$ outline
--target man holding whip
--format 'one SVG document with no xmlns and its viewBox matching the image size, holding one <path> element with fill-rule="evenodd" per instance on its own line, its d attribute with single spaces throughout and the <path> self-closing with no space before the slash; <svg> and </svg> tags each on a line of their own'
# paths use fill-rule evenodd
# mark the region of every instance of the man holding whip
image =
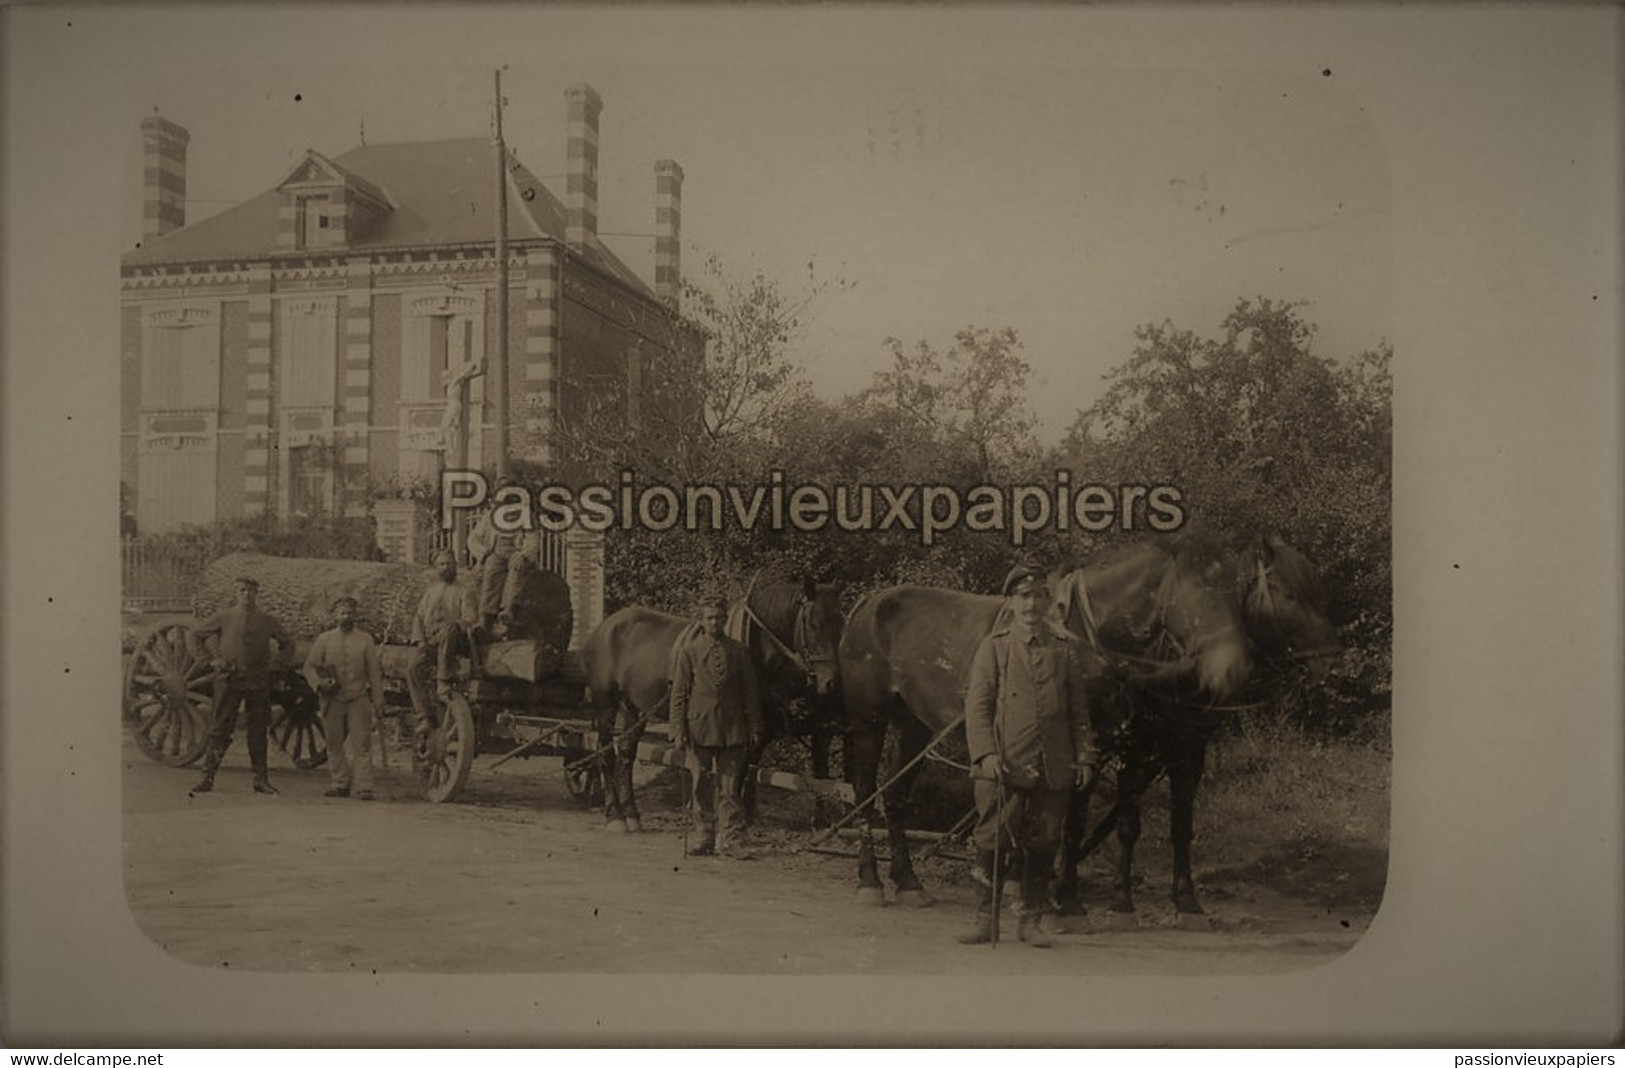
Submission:
<svg viewBox="0 0 1625 1068">
<path fill-rule="evenodd" d="M 1034 565 L 1021 564 L 1010 571 L 1001 588 L 1008 610 L 978 647 L 969 670 L 965 722 L 978 818 L 973 834 L 980 877 L 985 879 L 974 925 L 958 939 L 964 944 L 996 943 L 998 891 L 1011 870 L 1022 872 L 1022 902 L 1017 939 L 1039 949 L 1053 944 L 1042 924 L 1056 852 L 1061 842 L 1071 789 L 1092 779 L 1100 758 L 1089 718 L 1083 666 L 1077 650 L 1050 629 L 1044 618 L 1050 597 L 1045 572 Z"/>
</svg>

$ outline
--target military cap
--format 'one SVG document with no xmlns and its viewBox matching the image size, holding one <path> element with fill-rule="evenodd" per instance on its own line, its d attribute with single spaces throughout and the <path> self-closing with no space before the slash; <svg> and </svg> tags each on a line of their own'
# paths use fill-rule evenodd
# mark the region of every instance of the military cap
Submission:
<svg viewBox="0 0 1625 1068">
<path fill-rule="evenodd" d="M 344 604 L 349 604 L 351 607 L 359 610 L 359 603 L 356 597 L 349 595 L 342 595 L 334 600 L 331 607 L 335 611 Z"/>
<path fill-rule="evenodd" d="M 1001 589 L 1001 594 L 1007 597 L 1024 590 L 1033 582 L 1043 586 L 1047 581 L 1047 572 L 1035 564 L 1023 563 L 1018 564 L 1009 571 L 1004 580 Z"/>
<path fill-rule="evenodd" d="M 244 585 L 255 589 L 259 588 L 260 584 L 257 579 L 247 575 L 240 575 L 233 581 L 237 585 Z"/>
<path fill-rule="evenodd" d="M 697 610 L 704 611 L 715 608 L 726 614 L 729 607 L 726 597 L 719 594 L 703 594 L 696 603 Z"/>
</svg>

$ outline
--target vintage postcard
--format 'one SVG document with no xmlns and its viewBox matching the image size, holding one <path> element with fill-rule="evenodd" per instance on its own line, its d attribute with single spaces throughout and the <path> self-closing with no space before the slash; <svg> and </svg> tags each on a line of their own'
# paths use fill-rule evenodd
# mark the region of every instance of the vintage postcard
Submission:
<svg viewBox="0 0 1625 1068">
<path fill-rule="evenodd" d="M 1617 1038 L 1622 981 L 1618 649 L 1618 17 L 1611 12 L 1384 8 L 471 6 L 180 7 L 10 8 L 7 194 L 8 514 L 6 966 L 9 1042 L 399 1043 L 1602 1044 Z"/>
</svg>

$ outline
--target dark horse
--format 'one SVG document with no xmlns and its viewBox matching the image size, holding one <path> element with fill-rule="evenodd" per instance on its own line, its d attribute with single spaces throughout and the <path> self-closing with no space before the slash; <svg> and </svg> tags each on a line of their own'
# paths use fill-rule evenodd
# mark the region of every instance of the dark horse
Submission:
<svg viewBox="0 0 1625 1068">
<path fill-rule="evenodd" d="M 968 667 L 976 646 L 992 628 L 1003 599 L 942 589 L 907 586 L 878 591 L 861 601 L 849 618 L 840 647 L 843 685 L 852 738 L 852 780 L 859 801 L 875 794 L 885 733 L 895 727 L 900 735 L 883 800 L 891 858 L 890 875 L 901 903 L 929 903 L 913 870 L 904 833 L 908 796 L 923 746 L 960 729 Z M 1188 685 L 1192 692 L 1217 701 L 1239 689 L 1251 672 L 1247 633 L 1240 606 L 1230 590 L 1215 587 L 1215 563 L 1150 541 L 1109 552 L 1090 566 L 1062 575 L 1053 587 L 1068 599 L 1060 618 L 1073 625 L 1091 675 L 1091 708 L 1102 706 L 1116 676 L 1132 677 L 1139 686 Z M 872 840 L 876 816 L 871 807 L 861 830 L 859 866 L 860 899 L 877 902 L 884 899 Z M 1085 618 L 1097 633 L 1132 637 L 1132 650 L 1082 641 Z M 1193 777 L 1175 801 L 1188 807 L 1181 825 L 1188 829 L 1195 784 Z M 1188 836 L 1178 850 L 1188 858 Z"/>
<path fill-rule="evenodd" d="M 745 597 L 731 606 L 725 632 L 746 646 L 758 670 L 765 729 L 759 745 L 747 754 L 747 768 L 756 768 L 769 741 L 782 736 L 807 736 L 810 747 L 812 776 L 828 779 L 830 743 L 841 725 L 838 647 L 842 623 L 837 587 L 808 581 L 800 586 L 790 583 L 753 584 Z M 747 773 L 743 785 L 743 807 L 747 822 L 756 820 L 756 776 Z"/>
<path fill-rule="evenodd" d="M 1172 895 L 1177 913 L 1201 914 L 1190 865 L 1195 795 L 1204 770 L 1207 747 L 1225 718 L 1224 703 L 1243 699 L 1299 663 L 1318 673 L 1341 648 L 1326 613 L 1321 580 L 1310 561 L 1278 536 L 1257 538 L 1246 550 L 1226 551 L 1196 542 L 1177 543 L 1165 556 L 1168 576 L 1186 568 L 1201 576 L 1210 622 L 1233 644 L 1238 627 L 1248 644 L 1229 659 L 1229 671 L 1215 676 L 1180 634 L 1203 622 L 1197 614 L 1181 620 L 1182 599 L 1161 590 L 1135 614 L 1110 613 L 1101 605 L 1121 601 L 1114 591 L 1144 582 L 1122 556 L 1108 556 L 1066 576 L 1055 587 L 1056 609 L 1067 630 L 1084 640 L 1108 671 L 1091 692 L 1091 713 L 1106 742 L 1109 767 L 1115 771 L 1116 800 L 1099 824 L 1084 837 L 1092 785 L 1075 792 L 1059 862 L 1056 903 L 1061 912 L 1080 912 L 1077 865 L 1116 827 L 1119 849 L 1110 906 L 1112 912 L 1132 913 L 1132 857 L 1140 832 L 1140 798 L 1161 773 L 1168 775 L 1173 866 Z"/>
<path fill-rule="evenodd" d="M 590 634 L 580 654 L 592 701 L 603 765 L 605 828 L 612 831 L 637 830 L 641 825 L 631 780 L 638 744 L 650 720 L 665 718 L 674 649 L 696 626 L 694 620 L 639 606 L 629 606 L 610 615 Z M 838 685 L 837 645 L 841 621 L 836 590 L 832 586 L 775 582 L 754 585 L 730 613 L 730 632 L 752 651 L 762 686 L 767 737 L 783 733 L 787 725 L 768 696 L 799 687 L 823 700 L 835 697 Z M 759 751 L 748 755 L 752 765 L 759 759 Z M 834 722 L 820 715 L 814 720 Z"/>
</svg>

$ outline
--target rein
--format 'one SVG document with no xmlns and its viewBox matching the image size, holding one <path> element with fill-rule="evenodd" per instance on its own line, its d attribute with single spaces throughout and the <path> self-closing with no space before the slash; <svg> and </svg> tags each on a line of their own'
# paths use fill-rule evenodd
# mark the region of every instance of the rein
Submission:
<svg viewBox="0 0 1625 1068">
<path fill-rule="evenodd" d="M 1147 657 L 1107 647 L 1100 635 L 1100 628 L 1089 596 L 1087 584 L 1081 576 L 1081 571 L 1070 573 L 1063 581 L 1064 603 L 1077 602 L 1084 622 L 1084 635 L 1091 648 L 1109 663 L 1116 665 L 1133 665 L 1145 675 L 1171 672 L 1175 669 L 1188 670 L 1192 665 L 1192 658 L 1178 647 L 1177 641 L 1164 625 L 1159 629 L 1157 642 L 1173 642 L 1175 655 L 1171 658 Z M 1065 613 L 1063 609 L 1063 632 Z"/>
<path fill-rule="evenodd" d="M 773 648 L 803 674 L 810 677 L 815 674 L 814 664 L 827 662 L 832 657 L 817 657 L 799 652 L 788 645 L 769 627 L 749 605 L 749 592 L 739 609 L 743 619 L 754 625 L 765 637 Z M 804 602 L 798 611 L 795 629 L 797 643 L 801 644 L 801 636 L 804 632 L 803 620 L 811 602 Z M 743 627 L 737 640 L 744 640 Z"/>
</svg>

